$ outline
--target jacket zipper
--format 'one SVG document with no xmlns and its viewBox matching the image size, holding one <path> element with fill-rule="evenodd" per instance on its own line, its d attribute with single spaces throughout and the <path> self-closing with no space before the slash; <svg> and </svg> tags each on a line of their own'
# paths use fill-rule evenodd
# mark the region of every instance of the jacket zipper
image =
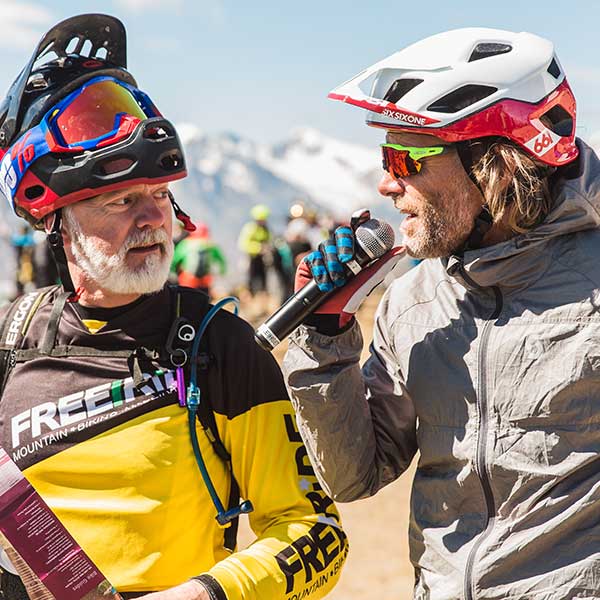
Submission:
<svg viewBox="0 0 600 600">
<path fill-rule="evenodd" d="M 475 596 L 474 585 L 472 578 L 473 567 L 477 552 L 493 528 L 496 510 L 486 458 L 486 451 L 488 432 L 488 402 L 486 390 L 487 386 L 486 358 L 488 342 L 494 321 L 498 318 L 502 310 L 503 302 L 501 291 L 496 287 L 491 287 L 495 295 L 496 304 L 494 310 L 485 323 L 480 346 L 478 363 L 479 369 L 479 392 L 477 398 L 479 417 L 479 431 L 476 452 L 476 471 L 481 484 L 487 508 L 486 527 L 472 547 L 467 560 L 464 578 L 464 600 L 474 600 Z"/>
</svg>

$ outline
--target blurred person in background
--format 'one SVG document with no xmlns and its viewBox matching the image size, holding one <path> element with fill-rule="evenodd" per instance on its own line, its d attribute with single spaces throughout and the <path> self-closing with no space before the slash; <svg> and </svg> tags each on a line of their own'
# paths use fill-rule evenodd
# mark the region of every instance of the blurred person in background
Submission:
<svg viewBox="0 0 600 600">
<path fill-rule="evenodd" d="M 310 243 L 312 248 L 315 248 L 319 243 L 334 227 L 332 227 L 334 220 L 332 216 L 321 214 L 314 208 L 308 208 L 305 212 L 305 218 L 308 225 L 307 237 Z"/>
<path fill-rule="evenodd" d="M 26 290 L 31 290 L 34 286 L 34 265 L 33 261 L 34 243 L 33 231 L 27 223 L 20 227 L 19 232 L 12 235 L 11 240 L 12 245 L 15 250 L 16 261 L 15 280 L 15 286 L 16 296 L 20 296 Z"/>
<path fill-rule="evenodd" d="M 297 217 L 291 219 L 288 223 L 284 235 L 291 252 L 294 269 L 297 267 L 300 261 L 313 247 L 308 238 L 309 228 L 308 222 L 302 217 Z"/>
<path fill-rule="evenodd" d="M 179 285 L 189 287 L 200 290 L 210 296 L 215 272 L 224 277 L 227 270 L 227 266 L 225 257 L 218 245 L 211 238 L 209 228 L 205 223 L 196 222 L 196 230 L 176 244 L 172 263 L 171 270 L 176 273 Z"/>
<path fill-rule="evenodd" d="M 34 283 L 36 288 L 41 288 L 57 284 L 59 280 L 56 264 L 53 258 L 52 251 L 43 232 L 39 231 L 34 231 L 34 246 L 33 253 L 34 275 Z"/>
<path fill-rule="evenodd" d="M 401 225 L 407 254 L 425 261 L 389 286 L 377 310 L 370 355 L 361 370 L 362 336 L 352 313 L 402 247 L 394 250 L 347 282 L 344 266 L 353 256 L 353 229 L 343 228 L 322 252 L 310 253 L 297 273 L 298 288 L 312 277 L 324 292 L 340 287 L 292 336 L 284 367 L 302 435 L 323 486 L 338 500 L 347 502 L 370 496 L 399 477 L 420 452 L 411 496 L 410 557 L 415 569 L 414 599 L 564 599 L 598 597 L 600 565 L 600 378 L 597 371 L 600 328 L 600 160 L 575 134 L 576 103 L 551 42 L 533 34 L 474 28 L 446 32 L 425 39 L 373 65 L 332 92 L 329 97 L 368 109 L 367 124 L 387 130 L 382 152 L 384 172 L 378 190 L 406 216 Z"/>
<path fill-rule="evenodd" d="M 238 247 L 248 258 L 248 289 L 253 296 L 260 292 L 267 292 L 267 262 L 271 261 L 272 237 L 267 221 L 270 215 L 270 210 L 265 204 L 256 204 L 250 211 L 252 221 L 248 222 L 243 226 L 238 239 Z"/>
<path fill-rule="evenodd" d="M 25 294 L 0 313 L 0 443 L 77 542 L 125 599 L 180 600 L 321 598 L 337 583 L 348 548 L 336 508 L 317 482 L 296 427 L 281 373 L 275 359 L 255 345 L 252 328 L 232 313 L 209 305 L 206 295 L 186 287 L 166 285 L 173 254 L 173 213 L 190 233 L 195 227 L 176 202 L 168 186 L 187 175 L 182 147 L 172 124 L 164 118 L 127 69 L 125 26 L 112 16 L 95 14 L 75 16 L 58 24 L 46 34 L 0 106 L 0 192 L 18 215 L 48 235 L 63 285 Z M 0 555 L 0 589 L 4 598 L 26 600 L 28 595 L 12 564 Z M 247 514 L 256 539 L 250 547 L 237 552 L 237 525 L 240 514 Z"/>
<path fill-rule="evenodd" d="M 295 268 L 292 251 L 285 237 L 278 235 L 273 237 L 270 262 L 278 281 L 280 297 L 281 304 L 293 293 Z"/>
<path fill-rule="evenodd" d="M 13 246 L 16 251 L 16 266 L 15 278 L 16 298 L 27 291 L 56 284 L 58 280 L 58 274 L 51 250 L 45 236 L 42 232 L 34 230 L 26 223 L 21 228 L 19 234 L 13 234 L 11 238 Z"/>
</svg>

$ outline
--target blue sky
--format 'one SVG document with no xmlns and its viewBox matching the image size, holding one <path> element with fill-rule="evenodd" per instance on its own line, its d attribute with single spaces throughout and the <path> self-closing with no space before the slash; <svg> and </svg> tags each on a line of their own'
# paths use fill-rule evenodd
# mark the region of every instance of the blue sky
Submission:
<svg viewBox="0 0 600 600">
<path fill-rule="evenodd" d="M 568 3 L 555 0 L 505 0 L 494 2 L 464 0 L 417 2 L 371 1 L 356 3 L 328 0 L 300 2 L 229 0 L 80 0 L 0 0 L 0 19 L 4 26 L 0 43 L 3 59 L 0 68 L 0 90 L 5 91 L 29 56 L 39 37 L 54 23 L 77 12 L 106 12 L 121 18 L 128 30 L 129 66 L 144 91 L 148 92 L 165 116 L 176 122 L 193 122 L 206 132 L 233 131 L 262 143 L 283 140 L 295 126 L 311 126 L 340 139 L 376 145 L 382 134 L 364 126 L 364 111 L 325 99 L 329 90 L 372 63 L 425 36 L 456 27 L 482 26 L 531 31 L 552 40 L 578 100 L 580 136 L 600 140 L 600 40 L 597 32 L 600 19 L 600 3 L 595 0 L 573 0 Z"/>
</svg>

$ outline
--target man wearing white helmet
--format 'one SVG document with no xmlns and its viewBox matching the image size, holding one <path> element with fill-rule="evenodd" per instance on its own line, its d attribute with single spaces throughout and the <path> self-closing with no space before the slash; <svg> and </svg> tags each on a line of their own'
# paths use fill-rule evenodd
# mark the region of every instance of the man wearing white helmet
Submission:
<svg viewBox="0 0 600 600">
<path fill-rule="evenodd" d="M 485 29 L 463 29 L 432 36 L 381 61 L 334 90 L 329 97 L 368 109 L 367 124 L 387 130 L 380 190 L 406 216 L 401 226 L 407 253 L 427 260 L 391 285 L 378 308 L 369 359 L 360 370 L 361 332 L 351 316 L 364 292 L 380 279 L 381 267 L 402 252 L 397 249 L 342 287 L 294 335 L 284 364 L 302 435 L 319 477 L 333 497 L 344 502 L 372 495 L 397 478 L 420 452 L 413 488 L 409 541 L 416 578 L 415 599 L 598 598 L 600 562 L 600 467 L 599 353 L 600 331 L 600 164 L 594 153 L 575 136 L 575 101 L 550 42 L 531 34 Z M 338 235 L 336 241 L 308 257 L 297 275 L 301 283 L 311 274 L 323 289 L 337 285 L 349 256 L 347 236 Z"/>
</svg>

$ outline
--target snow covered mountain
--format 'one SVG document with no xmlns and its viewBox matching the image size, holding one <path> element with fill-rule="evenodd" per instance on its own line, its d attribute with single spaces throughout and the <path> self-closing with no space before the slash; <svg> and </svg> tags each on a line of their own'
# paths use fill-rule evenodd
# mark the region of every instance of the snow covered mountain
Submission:
<svg viewBox="0 0 600 600">
<path fill-rule="evenodd" d="M 253 202 L 260 201 L 270 205 L 275 214 L 287 212 L 288 193 L 294 194 L 291 200 L 312 202 L 341 218 L 348 215 L 348 211 L 366 204 L 386 204 L 384 200 L 377 197 L 375 186 L 381 171 L 379 155 L 376 148 L 370 149 L 329 138 L 312 129 L 306 128 L 294 130 L 287 139 L 272 146 L 256 143 L 231 133 L 216 136 L 204 135 L 192 125 L 178 125 L 188 163 L 189 177 L 181 182 L 183 191 L 188 191 L 191 185 L 202 197 L 211 198 L 224 192 L 238 194 L 240 199 L 250 195 Z"/>
</svg>

